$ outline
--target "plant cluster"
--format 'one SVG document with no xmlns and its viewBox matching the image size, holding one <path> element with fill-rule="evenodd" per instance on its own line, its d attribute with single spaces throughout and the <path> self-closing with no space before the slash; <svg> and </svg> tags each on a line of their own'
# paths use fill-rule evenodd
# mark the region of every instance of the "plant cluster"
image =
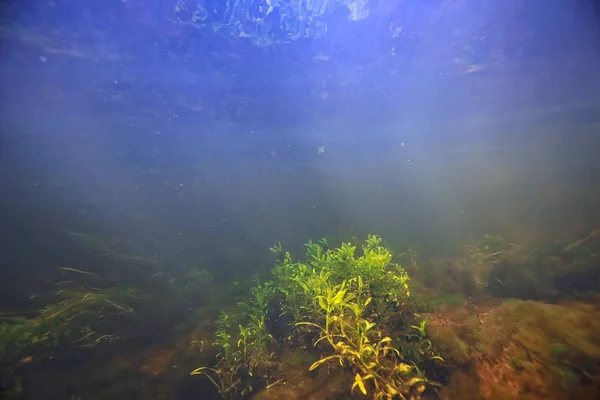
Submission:
<svg viewBox="0 0 600 400">
<path fill-rule="evenodd" d="M 217 366 L 215 368 L 201 367 L 191 372 L 192 375 L 204 375 L 215 385 L 223 398 L 231 398 L 239 392 L 243 395 L 253 390 L 253 383 L 261 377 L 266 378 L 273 354 L 268 351 L 269 345 L 274 341 L 266 326 L 269 304 L 276 292 L 272 282 L 262 284 L 257 279 L 251 290 L 251 295 L 248 301 L 237 303 L 237 313 L 228 313 L 222 312 L 216 323 L 215 341 L 214 345 L 219 349 Z"/>
<path fill-rule="evenodd" d="M 166 272 L 154 258 L 139 257 L 124 241 L 84 233 L 66 232 L 72 251 L 90 269 L 86 271 L 73 268 L 60 268 L 46 272 L 44 281 L 53 283 L 42 292 L 31 297 L 32 305 L 30 310 L 21 310 L 11 313 L 0 313 L 0 388 L 2 395 L 22 393 L 23 388 L 20 382 L 29 369 L 50 358 L 68 359 L 90 349 L 108 345 L 118 340 L 125 340 L 154 335 L 163 328 L 170 329 L 189 315 L 192 308 L 211 302 L 213 276 L 201 269 L 191 268 L 177 275 Z"/>
<path fill-rule="evenodd" d="M 32 352 L 38 355 L 51 355 L 56 347 L 70 345 L 84 347 L 92 347 L 102 342 L 109 342 L 118 338 L 118 327 L 129 321 L 137 318 L 135 310 L 137 304 L 145 301 L 146 295 L 135 289 L 124 287 L 112 287 L 104 289 L 72 285 L 59 290 L 54 295 L 54 301 L 43 307 L 34 318 L 6 318 L 0 325 L 0 359 L 16 357 Z"/>
<path fill-rule="evenodd" d="M 208 297 L 213 277 L 204 271 L 192 269 L 185 275 L 163 281 L 157 286 L 156 275 L 149 277 L 135 287 L 116 281 L 113 276 L 100 276 L 96 274 L 71 268 L 60 268 L 62 274 L 69 274 L 69 279 L 56 284 L 57 290 L 38 297 L 46 304 L 34 312 L 11 315 L 0 315 L 0 374 L 2 378 L 0 385 L 18 394 L 22 391 L 20 382 L 23 371 L 19 366 L 55 357 L 67 358 L 82 350 L 110 344 L 116 341 L 151 334 L 159 324 L 169 324 L 178 310 L 187 310 L 191 304 L 197 304 L 198 292 L 205 302 Z"/>
<path fill-rule="evenodd" d="M 30 317 L 0 317 L 0 360 L 18 357 L 34 352 L 38 357 L 52 355 L 55 348 L 62 346 L 93 347 L 104 342 L 111 342 L 125 336 L 129 327 L 141 324 L 145 317 L 155 316 L 183 304 L 187 304 L 196 292 L 207 293 L 207 284 L 212 283 L 212 277 L 206 272 L 193 269 L 184 277 L 169 280 L 167 287 L 160 291 L 167 292 L 167 297 L 154 296 L 150 291 L 124 285 L 115 285 L 107 284 L 95 274 L 70 268 L 61 268 L 65 271 L 77 275 L 71 280 L 58 283 L 59 289 L 48 295 L 47 304 Z"/>
<path fill-rule="evenodd" d="M 59 352 L 64 356 L 71 354 L 75 348 L 90 348 L 121 339 L 125 334 L 127 326 L 137 322 L 139 316 L 136 310 L 140 304 L 148 301 L 147 296 L 139 290 L 125 287 L 96 288 L 70 283 L 52 294 L 52 300 L 32 317 L 0 317 L 0 371 L 3 378 L 1 383 L 3 387 L 9 388 L 16 397 L 22 390 L 17 368 L 23 361 L 27 363 L 53 357 Z"/>
<path fill-rule="evenodd" d="M 357 246 L 346 242 L 336 249 L 330 249 L 325 239 L 317 243 L 310 241 L 306 244 L 306 262 L 295 262 L 279 243 L 270 250 L 280 258 L 272 272 L 274 280 L 261 285 L 257 284 L 253 290 L 250 302 L 240 304 L 233 319 L 247 321 L 231 331 L 224 323 L 231 318 L 223 313 L 217 324 L 217 339 L 214 344 L 221 348 L 218 364 L 214 369 L 203 367 L 191 372 L 208 376 L 224 397 L 233 397 L 236 391 L 246 392 L 250 387 L 240 383 L 245 380 L 241 371 L 251 375 L 267 366 L 271 356 L 267 349 L 274 340 L 267 328 L 266 322 L 270 311 L 268 306 L 276 301 L 280 316 L 287 316 L 291 330 L 285 341 L 289 344 L 304 344 L 308 338 L 323 356 L 309 367 L 313 370 L 332 360 L 353 371 L 354 381 L 351 390 L 358 390 L 377 399 L 419 399 L 430 382 L 420 370 L 419 361 L 437 359 L 425 334 L 425 321 L 411 327 L 417 332 L 407 336 L 400 344 L 393 343 L 392 332 L 381 323 L 382 315 L 389 313 L 401 314 L 410 298 L 409 277 L 401 266 L 393 263 L 390 251 L 382 245 L 379 237 L 370 235 L 357 256 Z"/>
</svg>

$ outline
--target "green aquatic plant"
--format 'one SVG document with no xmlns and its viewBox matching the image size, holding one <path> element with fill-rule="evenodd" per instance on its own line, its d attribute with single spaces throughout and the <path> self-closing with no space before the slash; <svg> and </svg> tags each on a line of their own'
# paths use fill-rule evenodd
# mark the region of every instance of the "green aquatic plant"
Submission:
<svg viewBox="0 0 600 400">
<path fill-rule="evenodd" d="M 311 300 L 310 299 L 321 294 L 331 278 L 331 272 L 322 269 L 318 270 L 315 266 L 302 263 L 297 263 L 293 261 L 289 252 L 282 252 L 281 243 L 271 248 L 272 252 L 280 257 L 276 266 L 273 270 L 274 282 L 278 292 L 282 294 L 285 300 L 282 305 L 282 313 L 292 316 L 294 320 L 302 320 L 308 310 L 302 306 Z M 310 242 L 306 245 L 309 251 L 315 251 L 316 258 L 320 257 L 321 247 L 314 248 Z"/>
<path fill-rule="evenodd" d="M 205 279 L 205 275 L 197 272 L 198 280 L 191 279 L 189 285 L 180 292 L 168 287 L 168 291 L 161 294 L 160 298 L 134 287 L 123 285 L 111 285 L 106 282 L 112 279 L 91 272 L 70 268 L 58 268 L 62 274 L 69 274 L 69 279 L 58 283 L 55 291 L 37 297 L 46 300 L 46 305 L 41 308 L 22 317 L 4 318 L 0 317 L 0 358 L 16 358 L 34 354 L 37 359 L 52 356 L 58 346 L 65 355 L 72 347 L 93 347 L 143 333 L 145 325 L 153 325 L 160 315 L 166 315 L 183 301 L 180 298 L 181 292 L 191 295 L 193 289 L 204 287 L 199 284 Z"/>
<path fill-rule="evenodd" d="M 382 245 L 381 239 L 376 236 L 369 236 L 362 248 L 362 254 L 356 255 L 357 246 L 345 242 L 338 249 L 329 249 L 326 242 L 307 244 L 307 264 L 293 262 L 287 253 L 274 271 L 277 280 L 289 298 L 302 299 L 300 307 L 294 314 L 304 316 L 294 326 L 301 328 L 296 334 L 304 333 L 303 329 L 312 329 L 318 335 L 313 344 L 320 347 L 324 344 L 334 354 L 326 355 L 311 365 L 311 370 L 333 360 L 350 367 L 355 371 L 355 380 L 352 389 L 358 388 L 364 394 L 370 393 L 375 398 L 418 398 L 427 384 L 431 384 L 415 364 L 409 365 L 399 349 L 393 346 L 391 338 L 383 333 L 382 328 L 372 318 L 373 310 L 399 309 L 406 305 L 410 297 L 409 278 L 401 266 L 392 263 L 391 253 Z M 423 333 L 419 341 L 424 353 L 431 350 Z M 428 354 L 428 358 L 442 360 L 432 354 Z"/>
<path fill-rule="evenodd" d="M 410 326 L 415 332 L 408 335 L 408 339 L 415 338 L 420 341 L 424 340 L 426 336 L 426 328 L 427 320 L 423 319 L 418 326 L 414 325 Z"/>
<path fill-rule="evenodd" d="M 238 303 L 238 308 L 241 313 L 246 316 L 246 324 L 239 324 L 239 335 L 237 346 L 242 355 L 242 363 L 248 367 L 248 373 L 252 376 L 254 371 L 268 367 L 272 354 L 268 352 L 267 348 L 273 339 L 267 330 L 266 323 L 267 313 L 269 304 L 275 294 L 275 289 L 272 282 L 267 282 L 263 284 L 256 280 L 255 285 L 251 290 L 251 299 L 247 302 L 242 302 Z"/>
<path fill-rule="evenodd" d="M 200 367 L 191 372 L 190 375 L 194 375 L 205 376 L 216 388 L 220 396 L 224 399 L 233 399 L 234 397 L 233 389 L 239 384 L 239 380 L 232 374 L 225 370 L 206 367 Z M 232 381 L 226 379 L 232 378 L 232 377 L 236 379 Z"/>
<path fill-rule="evenodd" d="M 104 289 L 73 285 L 69 285 L 53 293 L 54 300 L 44 307 L 33 317 L 12 318 L 3 320 L 0 325 L 0 358 L 18 358 L 26 355 L 51 356 L 57 346 L 93 347 L 105 342 L 111 342 L 118 339 L 121 334 L 120 330 L 126 323 L 136 321 L 139 315 L 133 309 L 147 300 L 145 294 L 135 289 L 126 287 L 112 287 Z"/>
<path fill-rule="evenodd" d="M 227 399 L 234 398 L 236 387 L 240 384 L 241 380 L 237 375 L 239 369 L 244 367 L 235 341 L 233 336 L 230 332 L 232 327 L 232 322 L 228 314 L 222 312 L 216 322 L 216 328 L 214 345 L 220 350 L 216 357 L 220 360 L 215 368 L 205 367 L 201 367 L 194 370 L 189 374 L 204 376 L 214 385 L 223 399 Z"/>
<path fill-rule="evenodd" d="M 306 263 L 293 262 L 289 253 L 285 253 L 279 248 L 271 248 L 278 254 L 283 254 L 273 272 L 277 288 L 286 298 L 286 311 L 298 319 L 306 317 L 303 306 L 313 298 L 322 294 L 327 284 L 338 284 L 345 280 L 358 277 L 369 287 L 374 303 L 379 303 L 391 307 L 399 307 L 410 297 L 409 277 L 400 265 L 391 263 L 391 252 L 381 245 L 381 240 L 378 236 L 370 235 L 362 247 L 362 252 L 361 256 L 356 256 L 357 247 L 349 243 L 343 243 L 338 249 L 329 249 L 326 240 L 315 243 L 309 241 L 306 245 Z"/>
<path fill-rule="evenodd" d="M 289 317 L 292 331 L 285 343 L 292 345 L 311 341 L 324 355 L 310 366 L 310 371 L 333 360 L 352 369 L 355 377 L 351 390 L 358 390 L 375 398 L 419 399 L 426 385 L 433 385 L 418 368 L 418 363 L 404 355 L 400 348 L 393 345 L 391 337 L 377 321 L 382 312 L 410 314 L 405 308 L 410 298 L 409 278 L 401 266 L 393 263 L 391 254 L 378 236 L 369 236 L 358 253 L 356 244 L 344 243 L 339 248 L 330 248 L 326 240 L 306 243 L 306 261 L 296 263 L 280 244 L 275 244 L 270 250 L 279 258 L 272 272 L 274 281 L 264 283 L 256 282 L 248 302 L 238 303 L 237 311 L 231 317 L 223 316 L 218 320 L 215 344 L 222 348 L 216 369 L 200 368 L 193 373 L 208 376 L 224 397 L 231 396 L 233 392 L 246 393 L 251 390 L 243 373 L 256 377 L 256 371 L 268 371 L 272 354 L 266 350 L 274 340 L 266 326 L 266 319 L 272 299 L 282 299 L 277 302 L 280 315 Z M 411 338 L 429 358 L 441 360 L 430 352 L 430 343 L 422 333 L 418 340 Z M 224 319 L 229 321 L 227 329 L 222 327 Z"/>
<path fill-rule="evenodd" d="M 173 278 L 168 274 L 156 273 L 158 263 L 120 252 L 117 244 L 100 240 L 91 236 L 70 232 L 70 236 L 78 241 L 83 250 L 91 250 L 93 259 L 100 262 L 95 272 L 65 267 L 57 268 L 57 274 L 62 280 L 55 283 L 54 290 L 32 296 L 39 308 L 9 316 L 0 314 L 0 365 L 4 379 L 0 383 L 4 387 L 13 387 L 20 381 L 27 370 L 19 360 L 35 364 L 47 359 L 60 357 L 67 360 L 91 348 L 105 348 L 116 341 L 153 336 L 158 330 L 169 329 L 180 322 L 194 306 L 203 305 L 210 300 L 212 276 L 199 268 Z M 119 268 L 126 265 L 133 267 L 151 266 L 153 268 Z"/>
<path fill-rule="evenodd" d="M 433 344 L 427 336 L 426 330 L 427 320 L 423 318 L 418 325 L 413 325 L 410 327 L 413 332 L 408 334 L 407 337 L 408 343 L 403 348 L 403 354 L 404 358 L 413 362 L 419 364 L 427 360 L 433 360 L 444 361 L 444 359 L 435 353 L 433 349 Z"/>
<path fill-rule="evenodd" d="M 10 318 L 4 318 L 0 319 L 0 360 L 5 360 L 11 358 L 18 357 L 23 353 L 22 349 L 30 348 L 45 340 L 45 333 L 39 329 L 37 325 L 27 318 L 21 317 L 12 317 Z"/>
<path fill-rule="evenodd" d="M 262 283 L 256 279 L 249 298 L 246 302 L 238 302 L 236 312 L 232 314 L 222 312 L 217 321 L 214 345 L 219 349 L 216 368 L 202 367 L 192 371 L 191 375 L 202 375 L 208 378 L 215 386 L 223 398 L 233 398 L 238 394 L 243 395 L 253 390 L 253 381 L 258 376 L 267 377 L 266 373 L 271 365 L 273 353 L 269 351 L 269 345 L 274 339 L 268 331 L 266 325 L 268 307 L 275 294 L 275 289 L 272 282 Z"/>
<path fill-rule="evenodd" d="M 374 399 L 392 398 L 396 397 L 418 399 L 425 387 L 430 382 L 415 365 L 406 364 L 400 351 L 392 345 L 392 338 L 384 335 L 375 323 L 369 320 L 365 315 L 372 300 L 368 287 L 360 276 L 327 289 L 326 294 L 315 298 L 313 307 L 320 308 L 321 315 L 320 322 L 297 322 L 296 325 L 313 328 L 320 334 L 314 343 L 315 347 L 325 342 L 334 354 L 323 357 L 311 365 L 309 370 L 313 370 L 325 363 L 335 360 L 344 365 L 351 367 L 355 372 L 355 380 L 351 389 L 358 389 L 365 395 L 370 394 Z"/>
</svg>

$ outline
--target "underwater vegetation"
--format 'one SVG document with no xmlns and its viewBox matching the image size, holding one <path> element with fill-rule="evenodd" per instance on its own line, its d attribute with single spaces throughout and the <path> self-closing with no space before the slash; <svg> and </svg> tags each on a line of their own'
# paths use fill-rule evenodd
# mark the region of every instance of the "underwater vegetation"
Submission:
<svg viewBox="0 0 600 400">
<path fill-rule="evenodd" d="M 33 317 L 27 318 L 23 317 L 5 318 L 0 326 L 0 358 L 4 359 L 9 357 L 31 352 L 40 355 L 50 355 L 57 348 L 68 345 L 75 345 L 83 347 L 92 347 L 100 344 L 105 341 L 111 342 L 119 338 L 118 333 L 126 323 L 139 317 L 136 311 L 138 305 L 147 300 L 145 294 L 136 289 L 123 287 L 99 288 L 72 285 L 58 290 L 54 294 L 54 301 L 43 308 Z"/>
<path fill-rule="evenodd" d="M 453 295 L 460 294 L 474 298 L 489 296 L 504 298 L 515 298 L 548 301 L 557 301 L 574 297 L 593 297 L 600 289 L 600 256 L 596 250 L 600 243 L 596 230 L 581 239 L 572 242 L 566 241 L 557 241 L 550 243 L 533 242 L 516 244 L 500 236 L 486 235 L 462 248 L 458 257 L 427 262 L 415 263 L 416 267 L 410 268 L 410 273 L 417 281 L 441 294 Z"/>
<path fill-rule="evenodd" d="M 278 244 L 271 249 L 278 257 L 277 265 L 272 271 L 272 280 L 265 282 L 256 281 L 247 302 L 239 303 L 234 312 L 222 313 L 217 323 L 215 344 L 219 349 L 216 366 L 196 368 L 191 374 L 204 376 L 214 384 L 223 398 L 234 398 L 245 395 L 255 390 L 257 386 L 272 387 L 279 383 L 275 375 L 277 356 L 282 347 L 302 349 L 317 358 L 307 369 L 311 371 L 328 366 L 339 366 L 350 371 L 354 379 L 349 392 L 357 391 L 374 399 L 420 399 L 426 388 L 437 388 L 439 384 L 427 377 L 421 368 L 425 362 L 443 361 L 433 350 L 432 344 L 425 332 L 426 322 L 416 314 L 407 312 L 411 293 L 409 277 L 401 266 L 393 263 L 390 251 L 382 245 L 379 237 L 370 235 L 357 255 L 357 245 L 345 243 L 338 248 L 330 248 L 325 240 L 307 243 L 305 261 L 296 261 Z"/>
<path fill-rule="evenodd" d="M 115 271 L 109 268 L 102 274 L 70 268 L 56 268 L 63 280 L 55 284 L 53 290 L 33 297 L 46 305 L 38 309 L 18 314 L 0 314 L 0 372 L 2 376 L 2 388 L 11 388 L 18 394 L 21 389 L 18 375 L 14 371 L 23 363 L 42 363 L 46 361 L 79 356 L 83 352 L 108 346 L 119 341 L 133 340 L 153 333 L 165 324 L 170 327 L 171 323 L 180 319 L 187 309 L 208 302 L 212 288 L 213 277 L 206 271 L 192 268 L 180 276 L 172 277 L 165 274 L 155 274 L 153 269 L 149 271 L 145 269 L 146 262 L 140 263 L 140 258 L 112 252 L 111 256 L 117 257 L 123 269 Z M 77 235 L 90 241 L 86 235 Z M 145 279 L 139 279 L 145 272 Z"/>
<path fill-rule="evenodd" d="M 441 398 L 482 399 L 597 399 L 600 392 L 600 362 L 599 356 L 600 336 L 598 293 L 600 276 L 597 235 L 595 231 L 575 241 L 556 241 L 549 244 L 537 242 L 515 244 L 499 236 L 487 235 L 465 247 L 457 259 L 432 261 L 420 264 L 414 271 L 421 282 L 413 297 L 429 322 L 428 334 L 437 351 L 446 361 L 444 365 L 450 378 L 440 393 Z"/>
<path fill-rule="evenodd" d="M 448 306 L 428 316 L 430 323 L 429 333 L 447 362 L 445 366 L 451 370 L 451 381 L 442 392 L 444 398 L 455 399 L 596 399 L 600 390 L 600 309 L 591 305 L 578 302 L 563 304 L 552 304 L 514 299 L 466 308 Z"/>
<path fill-rule="evenodd" d="M 596 399 L 600 393 L 600 308 L 598 304 L 598 234 L 592 233 L 573 241 L 514 243 L 500 236 L 486 235 L 460 249 L 454 258 L 426 260 L 412 248 L 395 254 L 380 237 L 372 235 L 362 242 L 345 242 L 333 247 L 324 239 L 306 242 L 304 258 L 296 260 L 279 242 L 270 249 L 277 259 L 273 268 L 264 275 L 244 282 L 227 281 L 217 293 L 213 276 L 202 268 L 188 268 L 177 274 L 166 273 L 161 266 L 116 250 L 109 252 L 95 237 L 90 248 L 102 249 L 100 260 L 111 265 L 91 264 L 91 271 L 58 267 L 60 279 L 53 289 L 34 298 L 40 306 L 27 312 L 0 315 L 0 369 L 3 398 L 36 398 L 31 383 L 41 378 L 45 385 L 77 387 L 75 393 L 91 399 L 120 398 L 122 392 L 137 398 L 181 398 L 183 392 L 230 399 L 370 398 L 379 399 Z M 60 360 L 83 362 L 79 382 L 66 384 L 44 378 Z M 119 382 L 110 390 L 88 394 L 99 382 Z M 64 398 L 65 390 L 50 398 Z"/>
</svg>

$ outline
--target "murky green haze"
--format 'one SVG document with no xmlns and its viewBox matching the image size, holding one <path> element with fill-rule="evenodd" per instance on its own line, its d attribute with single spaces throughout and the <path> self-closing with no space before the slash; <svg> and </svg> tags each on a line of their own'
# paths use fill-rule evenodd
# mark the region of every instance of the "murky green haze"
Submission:
<svg viewBox="0 0 600 400">
<path fill-rule="evenodd" d="M 400 121 L 318 120 L 309 125 L 290 128 L 249 127 L 230 121 L 204 121 L 192 130 L 201 132 L 205 138 L 185 135 L 191 128 L 161 132 L 155 148 L 148 142 L 138 155 L 124 148 L 119 136 L 127 137 L 128 129 L 103 135 L 85 130 L 102 129 L 79 120 L 79 127 L 43 137 L 23 133 L 23 138 L 8 144 L 1 158 L 3 183 L 3 295 L 9 304 L 40 285 L 39 279 L 51 265 L 85 268 L 89 260 L 80 252 L 72 252 L 68 231 L 119 238 L 135 253 L 156 260 L 168 270 L 182 271 L 195 265 L 227 279 L 232 272 L 241 279 L 267 272 L 273 264 L 268 248 L 278 240 L 297 252 L 308 238 L 328 237 L 341 240 L 377 232 L 396 249 L 415 244 L 431 255 L 449 255 L 466 242 L 487 233 L 522 239 L 559 240 L 592 228 L 598 219 L 598 172 L 594 149 L 598 144 L 595 124 L 578 119 L 572 110 L 557 110 L 541 117 L 509 114 L 485 118 L 469 116 L 445 123 L 407 127 Z M 560 124 L 547 124 L 548 117 L 561 118 Z M 306 142 L 295 140 L 302 132 L 306 132 Z M 243 141 L 244 129 L 251 137 Z M 137 133 L 133 127 L 129 133 L 134 138 Z"/>
</svg>

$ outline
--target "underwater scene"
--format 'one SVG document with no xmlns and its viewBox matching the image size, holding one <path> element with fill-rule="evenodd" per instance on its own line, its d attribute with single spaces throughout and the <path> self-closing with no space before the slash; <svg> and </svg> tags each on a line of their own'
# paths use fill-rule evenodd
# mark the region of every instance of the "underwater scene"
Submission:
<svg viewBox="0 0 600 400">
<path fill-rule="evenodd" d="M 600 398 L 600 3 L 590 0 L 11 0 L 1 3 L 0 30 L 0 400 L 36 400 L 280 400 L 377 399 L 394 400 L 592 400 Z"/>
</svg>

